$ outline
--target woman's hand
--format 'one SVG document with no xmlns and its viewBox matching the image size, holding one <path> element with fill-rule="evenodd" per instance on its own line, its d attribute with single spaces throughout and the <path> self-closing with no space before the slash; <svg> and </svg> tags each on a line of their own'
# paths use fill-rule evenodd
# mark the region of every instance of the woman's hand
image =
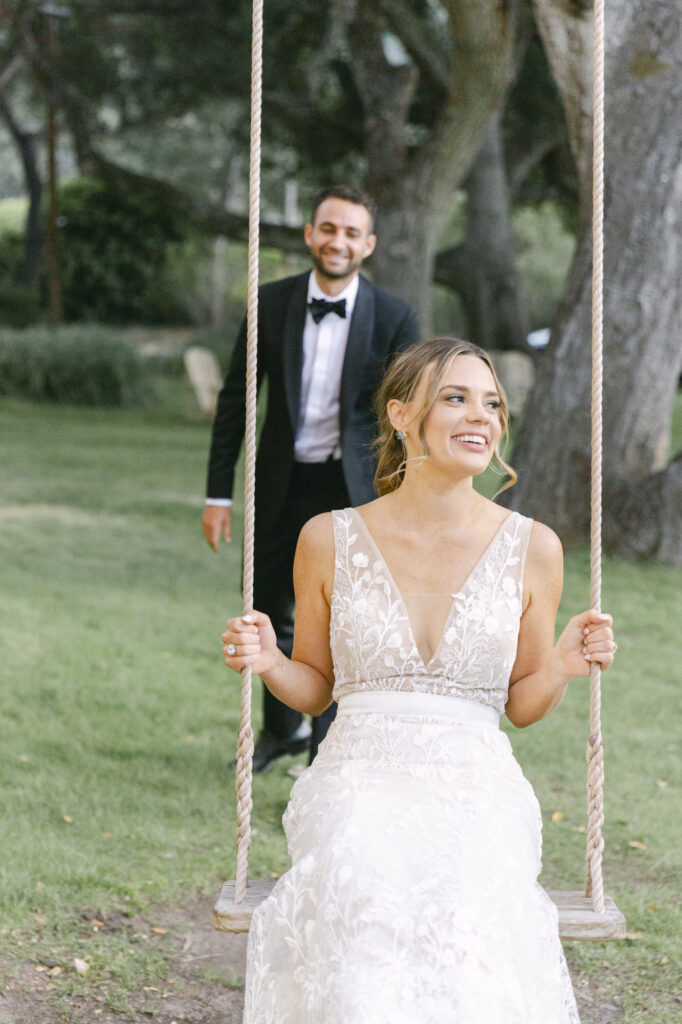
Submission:
<svg viewBox="0 0 682 1024">
<path fill-rule="evenodd" d="M 268 616 L 254 610 L 251 614 L 229 620 L 226 625 L 226 629 L 222 636 L 224 657 L 226 665 L 240 673 L 243 667 L 250 665 L 254 673 L 265 676 L 273 668 L 280 653 L 277 648 L 275 632 Z"/>
<path fill-rule="evenodd" d="M 590 676 L 591 663 L 598 662 L 604 671 L 612 664 L 617 646 L 614 641 L 611 616 L 592 609 L 571 618 L 556 644 L 554 651 L 559 660 L 561 670 L 572 677 Z"/>
</svg>

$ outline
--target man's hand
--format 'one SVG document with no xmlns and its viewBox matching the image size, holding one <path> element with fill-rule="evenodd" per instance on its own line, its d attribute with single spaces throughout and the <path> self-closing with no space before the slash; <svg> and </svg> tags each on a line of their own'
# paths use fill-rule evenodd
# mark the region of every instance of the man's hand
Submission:
<svg viewBox="0 0 682 1024">
<path fill-rule="evenodd" d="M 231 539 L 231 507 L 227 506 L 206 505 L 202 515 L 202 527 L 204 536 L 209 546 L 216 552 L 218 552 L 221 531 L 225 541 L 229 543 Z"/>
</svg>

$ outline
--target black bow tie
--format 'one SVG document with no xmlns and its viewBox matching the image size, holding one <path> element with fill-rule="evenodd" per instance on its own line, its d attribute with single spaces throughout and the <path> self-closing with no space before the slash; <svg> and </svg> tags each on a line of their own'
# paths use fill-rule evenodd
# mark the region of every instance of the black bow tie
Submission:
<svg viewBox="0 0 682 1024">
<path fill-rule="evenodd" d="M 346 298 L 332 302 L 325 299 L 313 298 L 309 305 L 314 321 L 319 324 L 322 319 L 330 312 L 336 313 L 340 318 L 346 318 Z"/>
</svg>

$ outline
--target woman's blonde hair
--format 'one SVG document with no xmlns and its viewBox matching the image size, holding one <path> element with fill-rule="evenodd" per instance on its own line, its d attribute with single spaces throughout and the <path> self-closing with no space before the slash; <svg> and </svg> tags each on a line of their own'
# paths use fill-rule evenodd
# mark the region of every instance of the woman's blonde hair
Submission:
<svg viewBox="0 0 682 1024">
<path fill-rule="evenodd" d="M 406 403 L 412 400 L 423 374 L 430 366 L 434 369 L 425 397 L 418 424 L 423 453 L 420 460 L 429 455 L 424 432 L 425 421 L 436 399 L 444 375 L 453 359 L 461 355 L 472 355 L 482 360 L 490 370 L 500 397 L 500 405 L 497 411 L 502 431 L 501 442 L 504 450 L 508 439 L 509 408 L 505 392 L 500 383 L 488 354 L 482 349 L 469 342 L 449 337 L 441 337 L 413 345 L 399 354 L 387 369 L 375 399 L 375 408 L 380 432 L 375 442 L 377 465 L 374 483 L 377 494 L 383 495 L 397 488 L 402 481 L 406 467 L 405 448 L 388 418 L 387 405 L 393 399 Z M 498 490 L 497 494 L 515 484 L 517 477 L 512 467 L 505 462 L 497 446 L 492 456 L 497 464 L 496 471 L 511 478 Z"/>
</svg>

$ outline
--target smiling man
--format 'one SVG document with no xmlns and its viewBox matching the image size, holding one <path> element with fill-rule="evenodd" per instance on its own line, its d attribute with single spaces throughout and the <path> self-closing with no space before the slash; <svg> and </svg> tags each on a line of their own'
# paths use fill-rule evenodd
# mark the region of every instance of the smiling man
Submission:
<svg viewBox="0 0 682 1024">
<path fill-rule="evenodd" d="M 314 270 L 260 287 L 258 318 L 258 382 L 268 381 L 267 409 L 257 454 L 254 605 L 271 618 L 282 652 L 291 657 L 294 619 L 293 563 L 298 534 L 306 521 L 319 513 L 367 502 L 374 497 L 371 445 L 375 428 L 372 399 L 387 363 L 396 352 L 419 340 L 417 316 L 407 304 L 363 278 L 358 270 L 376 246 L 374 201 L 361 190 L 342 185 L 323 190 L 314 201 L 311 222 L 305 225 L 304 237 L 311 254 Z M 202 520 L 204 536 L 212 549 L 218 551 L 220 538 L 231 540 L 231 504 L 235 466 L 243 438 L 245 421 L 246 321 L 243 323 L 217 407 L 210 453 L 206 505 Z M 264 771 L 280 756 L 309 748 L 311 761 L 334 716 L 335 705 L 313 721 L 312 730 L 300 714 L 282 704 L 264 689 L 264 727 L 254 749 L 254 771 Z"/>
</svg>

